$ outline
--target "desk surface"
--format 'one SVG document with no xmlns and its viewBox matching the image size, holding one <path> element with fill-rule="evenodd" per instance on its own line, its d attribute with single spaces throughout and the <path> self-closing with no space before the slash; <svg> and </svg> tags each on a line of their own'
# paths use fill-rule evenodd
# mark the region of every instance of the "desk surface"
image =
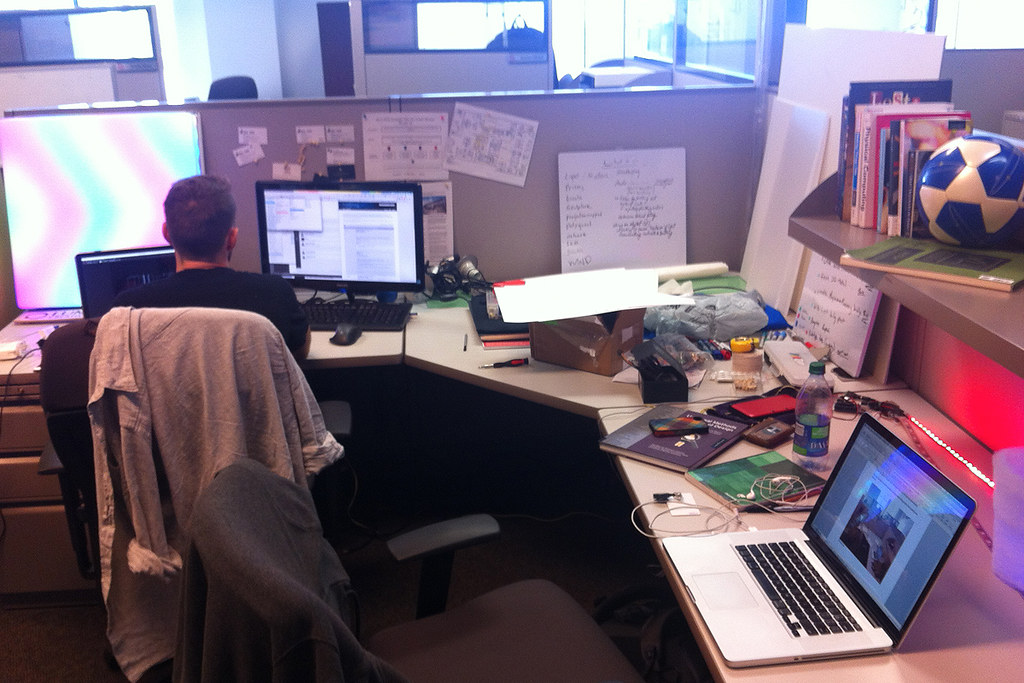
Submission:
<svg viewBox="0 0 1024 683">
<path fill-rule="evenodd" d="M 734 670 L 726 665 L 659 541 L 651 542 L 717 681 L 778 681 L 787 683 L 831 681 L 941 681 L 966 679 L 1000 681 L 1019 678 L 1010 674 L 1024 657 L 1024 598 L 996 578 L 990 568 L 991 553 L 974 526 L 967 529 L 900 648 L 894 654 Z M 718 506 L 720 502 L 690 484 L 684 475 L 620 456 L 616 462 L 634 502 L 651 501 L 654 492 L 691 491 L 699 504 Z M 894 401 L 929 426 L 964 457 L 981 459 L 985 451 L 962 431 L 911 391 L 880 392 L 879 397 Z M 992 490 L 972 476 L 943 449 L 925 443 L 924 454 L 979 502 L 975 519 L 988 531 L 992 528 Z M 762 528 L 802 525 L 807 514 L 746 513 L 743 522 Z M 671 517 L 663 514 L 654 524 L 671 531 L 696 531 L 707 517 Z M 834 420 L 832 456 L 837 458 L 855 423 Z M 603 411 L 602 430 L 613 430 L 635 416 L 638 411 Z M 726 457 L 741 457 L 765 450 L 743 441 L 726 453 Z M 915 443 L 900 425 L 887 420 L 883 424 L 914 447 Z M 661 506 L 646 506 L 642 512 L 648 520 Z M 792 457 L 790 443 L 777 450 Z"/>
<path fill-rule="evenodd" d="M 967 530 L 901 648 L 895 654 L 836 661 L 740 669 L 726 667 L 658 541 L 653 545 L 713 672 L 719 680 L 821 681 L 823 673 L 831 681 L 894 680 L 898 681 L 945 680 L 966 678 L 1004 680 L 1024 656 L 1024 603 L 1020 595 L 997 580 L 990 570 L 990 551 L 973 528 Z M 367 333 L 351 347 L 331 346 L 328 332 L 314 332 L 310 355 L 302 364 L 308 368 L 382 365 L 402 363 L 467 383 L 600 420 L 603 430 L 612 431 L 648 408 L 640 404 L 639 388 L 607 377 L 535 361 L 524 367 L 481 369 L 482 364 L 528 356 L 529 350 L 485 350 L 475 335 L 467 309 L 429 309 L 420 305 L 404 333 Z M 700 503 L 715 504 L 709 496 L 691 487 L 684 475 L 633 460 L 616 458 L 617 466 L 634 501 L 649 501 L 654 492 L 692 490 Z M 971 438 L 914 393 L 906 390 L 882 392 L 878 396 L 897 401 L 908 413 L 919 416 L 953 448 L 978 463 L 989 463 L 990 455 Z M 970 475 L 941 448 L 928 446 L 925 453 L 978 501 L 977 521 L 986 529 L 992 529 L 991 490 Z M 0 371 L 8 376 L 9 384 L 37 381 L 38 350 L 19 361 L 0 361 Z M 0 342 L 24 339 L 33 350 L 40 332 L 48 326 L 11 324 L 0 331 Z M 706 382 L 690 395 L 693 403 L 728 400 L 732 386 Z M 747 515 L 748 523 L 759 526 L 800 525 L 803 516 Z M 844 443 L 853 425 L 836 420 L 833 433 L 837 443 Z M 727 456 L 738 457 L 762 450 L 743 442 L 729 451 Z M 698 518 L 670 518 L 673 523 L 693 524 Z M 898 427 L 893 431 L 915 446 Z M 791 456 L 791 445 L 779 450 Z"/>
<path fill-rule="evenodd" d="M 470 311 L 465 308 L 431 309 L 417 305 L 418 315 L 411 320 L 406 331 L 405 364 L 470 384 L 595 419 L 602 410 L 643 406 L 638 384 L 617 382 L 611 377 L 582 371 L 531 359 L 527 366 L 481 369 L 481 365 L 530 356 L 529 349 L 485 349 L 474 331 Z M 731 384 L 719 384 L 706 380 L 696 389 L 691 390 L 691 400 L 707 400 L 717 397 L 721 402 L 735 397 Z"/>
</svg>

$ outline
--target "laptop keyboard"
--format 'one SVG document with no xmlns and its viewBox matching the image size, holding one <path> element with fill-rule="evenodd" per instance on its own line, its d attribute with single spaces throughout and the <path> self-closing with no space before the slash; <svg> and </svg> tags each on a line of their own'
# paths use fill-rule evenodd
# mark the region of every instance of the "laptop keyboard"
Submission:
<svg viewBox="0 0 1024 683">
<path fill-rule="evenodd" d="M 367 331 L 400 331 L 405 328 L 412 306 L 411 302 L 399 302 L 387 303 L 369 299 L 339 299 L 332 301 L 305 301 L 301 305 L 308 318 L 311 330 L 320 331 L 333 331 L 339 323 L 349 323 Z"/>
<path fill-rule="evenodd" d="M 762 588 L 766 595 L 794 636 L 817 635 L 857 631 L 862 629 L 792 541 L 776 543 L 765 543 L 736 546 L 736 550 Z"/>
</svg>

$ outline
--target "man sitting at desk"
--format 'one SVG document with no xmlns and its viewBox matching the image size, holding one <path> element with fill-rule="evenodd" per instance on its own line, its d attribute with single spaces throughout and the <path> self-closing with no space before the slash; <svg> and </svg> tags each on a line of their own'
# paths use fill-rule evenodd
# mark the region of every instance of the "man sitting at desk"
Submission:
<svg viewBox="0 0 1024 683">
<path fill-rule="evenodd" d="M 162 234 L 175 251 L 176 272 L 173 276 L 122 292 L 114 299 L 113 306 L 154 307 L 162 308 L 191 306 L 248 310 L 267 317 L 282 334 L 289 349 L 300 359 L 307 355 L 310 342 L 309 325 L 290 284 L 283 279 L 272 275 L 235 271 L 228 264 L 237 241 L 238 229 L 235 223 L 236 207 L 228 181 L 215 176 L 199 175 L 176 181 L 164 200 L 165 221 Z"/>
</svg>

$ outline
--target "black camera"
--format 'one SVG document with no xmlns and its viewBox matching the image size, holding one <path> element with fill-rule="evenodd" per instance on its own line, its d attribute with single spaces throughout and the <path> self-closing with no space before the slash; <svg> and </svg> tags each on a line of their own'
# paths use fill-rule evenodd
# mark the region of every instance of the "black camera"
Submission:
<svg viewBox="0 0 1024 683">
<path fill-rule="evenodd" d="M 476 264 L 476 258 L 472 256 L 461 257 L 454 255 L 443 259 L 437 264 L 428 268 L 427 273 L 432 281 L 432 296 L 443 301 L 449 301 L 455 299 L 461 290 L 469 291 L 472 287 L 487 287 L 490 283 L 486 282 Z"/>
</svg>

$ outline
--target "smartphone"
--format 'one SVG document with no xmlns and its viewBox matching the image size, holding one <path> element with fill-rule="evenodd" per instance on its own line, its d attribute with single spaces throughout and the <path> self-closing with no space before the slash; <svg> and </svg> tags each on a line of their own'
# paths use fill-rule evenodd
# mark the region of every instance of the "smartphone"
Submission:
<svg viewBox="0 0 1024 683">
<path fill-rule="evenodd" d="M 664 437 L 707 433 L 709 430 L 707 423 L 700 419 L 687 416 L 680 416 L 675 418 L 653 419 L 649 421 L 649 425 L 652 432 L 655 436 Z"/>
<path fill-rule="evenodd" d="M 779 394 L 773 396 L 732 403 L 731 408 L 741 414 L 751 418 L 761 418 L 781 414 L 795 409 L 795 396 Z"/>
</svg>

